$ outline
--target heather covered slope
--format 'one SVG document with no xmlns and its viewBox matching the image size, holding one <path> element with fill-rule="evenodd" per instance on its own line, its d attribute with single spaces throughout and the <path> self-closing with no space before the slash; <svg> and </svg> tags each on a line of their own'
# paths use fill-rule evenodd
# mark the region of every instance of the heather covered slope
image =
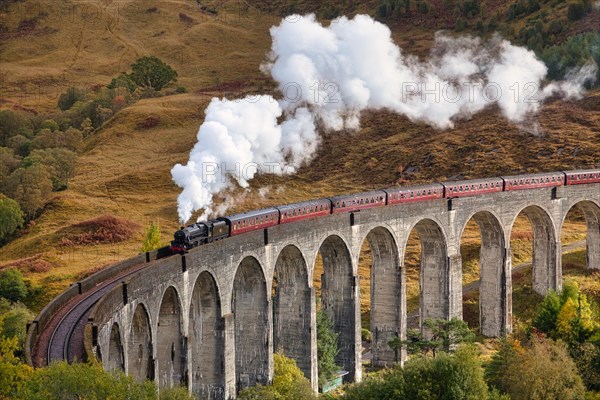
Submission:
<svg viewBox="0 0 600 400">
<path fill-rule="evenodd" d="M 58 96 L 70 86 L 87 87 L 106 85 L 140 56 L 155 54 L 178 71 L 178 84 L 187 87 L 188 93 L 143 99 L 124 108 L 86 139 L 84 152 L 78 158 L 76 171 L 66 191 L 56 192 L 40 217 L 16 239 L 0 249 L 0 266 L 27 257 L 41 257 L 49 267 L 39 268 L 20 267 L 34 281 L 63 287 L 94 268 L 138 253 L 143 233 L 141 228 L 134 229 L 127 238 L 117 243 L 65 244 L 64 235 L 76 229 L 75 224 L 109 214 L 143 227 L 154 221 L 160 222 L 165 243 L 178 225 L 176 203 L 179 190 L 171 181 L 170 170 L 175 163 L 186 162 L 203 118 L 203 111 L 212 96 L 240 97 L 246 94 L 272 92 L 274 84 L 258 70 L 271 44 L 268 28 L 278 23 L 284 2 L 274 2 L 275 11 L 262 9 L 254 2 L 230 2 L 223 8 L 210 2 L 166 1 L 112 2 L 89 5 L 75 1 L 51 3 L 28 1 L 8 4 L 2 12 L 0 55 L 2 79 L 2 108 L 42 113 L 55 111 Z M 600 91 L 594 90 L 581 100 L 549 102 L 537 118 L 540 128 L 537 134 L 505 121 L 493 107 L 468 120 L 458 121 L 453 129 L 439 130 L 384 111 L 364 113 L 359 132 L 321 132 L 324 138 L 312 162 L 302 167 L 296 175 L 283 178 L 263 175 L 256 177 L 248 190 L 237 188 L 215 200 L 219 202 L 229 195 L 240 200 L 231 212 L 371 188 L 460 177 L 469 178 L 513 173 L 593 167 L 600 164 Z M 388 20 L 396 41 L 406 52 L 425 56 L 436 32 L 435 14 L 417 14 Z M 377 13 L 378 2 L 360 3 L 347 2 L 339 11 Z M 295 2 L 298 12 L 310 11 L 318 2 Z M 596 12 L 577 22 L 584 29 L 598 16 Z M 490 12 L 501 2 L 488 2 Z M 318 16 L 325 17 L 323 8 L 316 9 Z"/>
</svg>

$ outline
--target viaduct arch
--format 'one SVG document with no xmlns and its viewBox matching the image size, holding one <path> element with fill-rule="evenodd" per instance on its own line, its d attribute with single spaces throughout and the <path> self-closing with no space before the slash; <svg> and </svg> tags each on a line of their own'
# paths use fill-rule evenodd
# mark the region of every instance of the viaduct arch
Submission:
<svg viewBox="0 0 600 400">
<path fill-rule="evenodd" d="M 381 365 L 403 361 L 403 354 L 395 354 L 385 345 L 391 336 L 405 337 L 407 316 L 404 259 L 408 237 L 413 230 L 418 232 L 422 245 L 420 314 L 422 319 L 462 317 L 462 262 L 460 252 L 460 239 L 467 222 L 473 218 L 481 231 L 480 270 L 480 320 L 482 333 L 488 336 L 499 336 L 512 330 L 512 295 L 510 234 L 515 220 L 521 211 L 531 220 L 534 239 L 533 282 L 536 291 L 542 294 L 562 286 L 561 251 L 561 231 L 566 214 L 574 207 L 582 211 L 587 223 L 587 268 L 600 270 L 600 185 L 590 184 L 493 193 L 482 196 L 435 200 L 374 208 L 350 214 L 343 213 L 271 227 L 267 232 L 257 231 L 201 246 L 182 256 L 178 255 L 156 261 L 151 272 L 146 271 L 132 276 L 105 296 L 95 309 L 90 324 L 98 333 L 93 352 L 101 355 L 104 368 L 121 368 L 138 379 L 153 378 L 163 387 L 182 383 L 199 398 L 220 399 L 233 397 L 244 386 L 269 382 L 273 375 L 273 352 L 280 349 L 294 359 L 316 389 L 317 383 L 315 265 L 318 252 L 323 260 L 321 305 L 331 316 L 339 336 L 340 351 L 337 361 L 348 373 L 347 380 L 362 379 L 358 262 L 363 243 L 367 240 L 372 252 L 371 283 L 371 318 L 373 364 Z"/>
</svg>

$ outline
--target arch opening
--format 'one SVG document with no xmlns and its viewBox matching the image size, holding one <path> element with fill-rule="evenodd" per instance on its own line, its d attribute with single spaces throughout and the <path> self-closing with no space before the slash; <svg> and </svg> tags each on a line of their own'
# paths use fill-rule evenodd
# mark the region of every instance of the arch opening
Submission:
<svg viewBox="0 0 600 400">
<path fill-rule="evenodd" d="M 238 391 L 244 388 L 258 384 L 267 384 L 269 379 L 269 306 L 267 298 L 265 279 L 260 265 L 254 257 L 246 257 L 240 264 L 236 273 L 233 286 L 232 310 L 234 315 L 235 354 L 236 378 L 236 386 Z"/>
<path fill-rule="evenodd" d="M 111 330 L 109 346 L 109 352 L 107 362 L 107 370 L 112 370 L 119 369 L 124 370 L 124 352 L 122 344 L 119 326 L 116 322 L 112 326 Z"/>
<path fill-rule="evenodd" d="M 563 270 L 565 274 L 573 273 L 583 267 L 586 271 L 596 270 L 600 270 L 600 207 L 592 201 L 582 201 L 573 205 L 567 212 L 564 217 L 561 228 L 561 243 L 564 245 L 563 250 Z M 580 249 L 584 247 L 582 241 L 585 241 L 585 250 Z"/>
<path fill-rule="evenodd" d="M 276 262 L 272 287 L 273 323 L 273 337 L 274 351 L 282 351 L 286 357 L 294 359 L 297 365 L 303 372 L 306 378 L 312 381 L 314 373 L 312 362 L 311 317 L 314 305 L 313 295 L 308 283 L 308 275 L 306 261 L 298 248 L 292 245 L 288 245 L 281 251 Z"/>
<path fill-rule="evenodd" d="M 504 241 L 504 232 L 500 223 L 494 215 L 482 210 L 471 217 L 464 228 L 461 237 L 461 251 L 463 274 L 463 318 L 473 328 L 478 328 L 482 335 L 490 337 L 498 337 L 510 331 L 510 320 L 511 306 L 509 293 L 510 289 L 510 274 L 506 274 L 506 247 Z"/>
<path fill-rule="evenodd" d="M 393 350 L 388 344 L 390 339 L 401 336 L 402 330 L 402 319 L 405 318 L 402 288 L 402 276 L 396 244 L 394 238 L 386 228 L 378 227 L 369 232 L 362 246 L 359 258 L 358 274 L 360 282 L 361 328 L 369 330 L 370 335 L 361 335 L 364 343 L 371 348 L 372 366 L 386 366 L 400 361 L 400 353 Z"/>
<path fill-rule="evenodd" d="M 357 283 L 353 273 L 352 262 L 349 250 L 344 242 L 339 236 L 334 235 L 326 238 L 320 246 L 313 270 L 313 279 L 318 298 L 317 307 L 323 310 L 332 321 L 333 331 L 337 333 L 338 353 L 335 359 L 336 364 L 349 373 L 344 376 L 344 380 L 349 382 L 354 381 L 357 365 L 357 344 L 360 345 L 360 337 L 357 325 L 359 314 L 358 300 L 354 294 Z"/>
<path fill-rule="evenodd" d="M 142 381 L 146 379 L 154 379 L 154 372 L 152 362 L 152 341 L 149 317 L 144 305 L 138 305 L 133 316 L 129 338 L 128 365 L 128 374 L 132 376 L 138 381 Z"/>
<path fill-rule="evenodd" d="M 405 245 L 403 264 L 406 272 L 407 310 L 408 314 L 407 323 L 409 328 L 418 328 L 423 329 L 423 322 L 428 319 L 449 319 L 450 301 L 448 266 L 449 262 L 446 241 L 440 226 L 432 220 L 425 219 L 418 222 L 412 229 Z"/>
<path fill-rule="evenodd" d="M 512 263 L 512 268 L 511 272 L 513 285 L 513 297 L 531 297 L 530 290 L 539 295 L 543 296 L 550 290 L 561 290 L 561 277 L 560 260 L 554 226 L 548 213 L 538 206 L 533 205 L 525 208 L 517 215 L 511 228 L 510 243 Z M 528 273 L 530 268 L 533 273 Z"/>
<path fill-rule="evenodd" d="M 224 375 L 221 370 L 224 359 L 224 342 L 223 325 L 221 317 L 221 307 L 219 293 L 214 279 L 210 273 L 205 271 L 198 276 L 192 295 L 189 316 L 189 345 L 191 353 L 191 379 L 192 393 L 200 398 L 218 399 L 224 397 Z"/>
<path fill-rule="evenodd" d="M 177 292 L 173 287 L 169 287 L 164 294 L 160 307 L 157 334 L 157 343 L 156 356 L 158 379 L 158 383 L 159 387 L 171 387 L 186 383 L 185 375 L 185 365 L 186 363 L 184 345 L 184 338 L 182 332 L 182 321 L 181 308 Z"/>
</svg>

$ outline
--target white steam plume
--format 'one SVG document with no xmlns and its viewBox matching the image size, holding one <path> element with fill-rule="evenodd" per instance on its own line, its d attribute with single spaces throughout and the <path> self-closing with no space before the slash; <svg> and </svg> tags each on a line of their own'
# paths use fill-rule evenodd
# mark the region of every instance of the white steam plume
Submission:
<svg viewBox="0 0 600 400">
<path fill-rule="evenodd" d="M 393 42 L 389 28 L 366 15 L 357 15 L 352 20 L 342 16 L 327 26 L 321 25 L 313 15 L 288 17 L 278 26 L 271 28 L 272 49 L 261 69 L 277 82 L 282 99 L 278 101 L 269 95 L 250 97 L 240 100 L 213 99 L 206 110 L 206 117 L 198 133 L 198 142 L 192 150 L 187 165 L 177 164 L 172 170 L 173 179 L 183 190 L 178 199 L 178 209 L 181 222 L 187 221 L 195 210 L 205 209 L 200 219 L 208 218 L 215 210 L 212 204 L 213 195 L 235 183 L 245 188 L 258 170 L 278 174 L 292 173 L 294 168 L 282 168 L 284 164 L 298 165 L 311 159 L 319 143 L 315 123 L 329 130 L 358 129 L 362 110 L 386 109 L 438 128 L 451 128 L 457 119 L 470 116 L 493 104 L 497 105 L 504 117 L 513 122 L 520 123 L 534 115 L 548 96 L 575 98 L 582 92 L 584 81 L 596 73 L 591 67 L 584 68 L 570 80 L 541 86 L 548 70 L 533 52 L 497 37 L 485 42 L 469 36 L 454 38 L 437 33 L 428 61 L 407 55 Z M 227 201 L 217 211 L 224 212 L 231 202 Z"/>
<path fill-rule="evenodd" d="M 171 171 L 174 182 L 183 189 L 178 198 L 178 213 L 182 223 L 187 221 L 195 210 L 203 208 L 204 212 L 200 218 L 205 219 L 213 213 L 212 196 L 235 182 L 243 187 L 248 187 L 248 182 L 259 170 L 264 169 L 269 173 L 281 174 L 295 172 L 289 164 L 300 164 L 312 154 L 318 143 L 312 116 L 305 108 L 299 108 L 281 125 L 276 121 L 282 114 L 282 110 L 278 102 L 271 96 L 249 96 L 243 99 L 234 101 L 213 98 L 206 110 L 206 117 L 198 132 L 198 141 L 192 150 L 187 165 L 176 164 Z M 224 207 L 220 207 L 219 211 L 223 212 L 232 202 L 226 202 Z"/>
</svg>

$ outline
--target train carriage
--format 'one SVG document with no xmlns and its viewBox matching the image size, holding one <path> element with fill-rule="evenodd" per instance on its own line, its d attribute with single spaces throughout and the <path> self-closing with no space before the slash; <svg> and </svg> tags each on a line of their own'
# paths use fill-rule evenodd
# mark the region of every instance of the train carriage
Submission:
<svg viewBox="0 0 600 400">
<path fill-rule="evenodd" d="M 320 200 L 309 201 L 281 206 L 276 207 L 278 208 L 280 213 L 280 219 L 279 223 L 281 224 L 318 217 L 331 214 L 331 201 L 328 199 L 318 199 Z"/>
<path fill-rule="evenodd" d="M 400 187 L 384 189 L 387 194 L 387 204 L 391 205 L 412 202 L 430 200 L 443 198 L 444 189 L 443 185 L 436 183 L 428 184 L 405 187 Z"/>
<path fill-rule="evenodd" d="M 565 183 L 565 172 L 553 172 L 551 173 L 527 174 L 511 176 L 503 176 L 505 188 L 503 189 L 506 191 L 530 189 L 549 187 L 563 186 Z"/>
<path fill-rule="evenodd" d="M 272 207 L 263 209 L 250 211 L 248 212 L 220 218 L 218 219 L 224 221 L 230 226 L 230 236 L 233 236 L 247 232 L 266 228 L 277 225 L 279 222 L 279 209 Z"/>
<path fill-rule="evenodd" d="M 380 190 L 374 191 L 334 197 L 330 199 L 332 203 L 332 213 L 350 212 L 377 207 L 384 206 L 387 204 L 387 192 Z"/>
<path fill-rule="evenodd" d="M 502 178 L 496 177 L 495 178 L 491 178 L 457 181 L 451 181 L 442 183 L 444 190 L 444 198 L 453 198 L 471 196 L 503 191 L 503 182 Z"/>
<path fill-rule="evenodd" d="M 566 178 L 566 185 L 584 184 L 595 183 L 600 183 L 600 169 L 596 169 L 594 170 L 576 170 L 565 172 Z"/>
</svg>

